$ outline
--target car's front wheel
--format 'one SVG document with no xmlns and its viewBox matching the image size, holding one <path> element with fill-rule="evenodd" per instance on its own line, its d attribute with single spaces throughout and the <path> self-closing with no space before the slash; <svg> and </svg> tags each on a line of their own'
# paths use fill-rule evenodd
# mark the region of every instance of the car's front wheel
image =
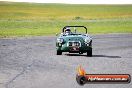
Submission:
<svg viewBox="0 0 132 88">
<path fill-rule="evenodd" d="M 62 51 L 57 51 L 57 55 L 62 55 Z"/>
<path fill-rule="evenodd" d="M 92 50 L 93 49 L 87 51 L 87 56 L 92 57 Z"/>
<path fill-rule="evenodd" d="M 87 51 L 87 56 L 92 57 L 92 41 L 91 39 L 89 46 L 91 47 L 90 50 Z"/>
</svg>

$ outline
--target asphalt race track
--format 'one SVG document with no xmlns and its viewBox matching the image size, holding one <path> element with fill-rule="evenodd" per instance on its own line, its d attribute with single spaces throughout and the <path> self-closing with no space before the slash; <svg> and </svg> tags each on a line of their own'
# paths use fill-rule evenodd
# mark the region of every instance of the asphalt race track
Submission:
<svg viewBox="0 0 132 88">
<path fill-rule="evenodd" d="M 81 65 L 85 69 L 87 73 L 92 74 L 92 73 L 97 74 L 111 74 L 109 73 L 118 74 L 130 74 L 132 77 L 132 34 L 105 34 L 103 35 L 93 35 L 93 57 L 86 57 L 86 54 L 81 55 L 75 54 L 63 53 L 63 55 L 59 56 L 56 55 L 56 49 L 55 45 L 56 37 L 39 37 L 17 38 L 12 38 L 0 39 L 0 88 L 82 88 L 82 87 L 83 86 L 78 85 L 75 79 L 77 70 L 76 70 L 79 65 Z M 128 88 L 132 88 L 132 82 L 128 84 L 88 84 L 84 85 L 83 88 Z"/>
</svg>

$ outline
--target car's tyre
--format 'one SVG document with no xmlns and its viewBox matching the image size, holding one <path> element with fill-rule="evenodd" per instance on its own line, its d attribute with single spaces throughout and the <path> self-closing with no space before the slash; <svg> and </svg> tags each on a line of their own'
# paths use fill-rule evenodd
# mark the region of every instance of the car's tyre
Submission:
<svg viewBox="0 0 132 88">
<path fill-rule="evenodd" d="M 91 49 L 87 51 L 87 56 L 92 57 L 92 49 Z"/>
<path fill-rule="evenodd" d="M 91 49 L 87 51 L 87 56 L 92 57 L 92 40 L 91 40 L 89 45 L 91 48 Z"/>
<path fill-rule="evenodd" d="M 62 51 L 57 51 L 57 55 L 62 55 Z"/>
</svg>

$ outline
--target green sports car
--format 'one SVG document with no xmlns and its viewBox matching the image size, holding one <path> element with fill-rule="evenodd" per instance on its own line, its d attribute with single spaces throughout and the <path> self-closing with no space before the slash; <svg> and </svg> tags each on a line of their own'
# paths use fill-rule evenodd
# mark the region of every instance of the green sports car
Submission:
<svg viewBox="0 0 132 88">
<path fill-rule="evenodd" d="M 56 45 L 56 49 L 57 55 L 62 55 L 62 52 L 77 53 L 81 54 L 86 53 L 87 53 L 87 56 L 92 56 L 92 39 L 87 33 L 87 28 L 84 26 L 66 26 L 62 29 L 62 33 L 57 37 Z"/>
</svg>

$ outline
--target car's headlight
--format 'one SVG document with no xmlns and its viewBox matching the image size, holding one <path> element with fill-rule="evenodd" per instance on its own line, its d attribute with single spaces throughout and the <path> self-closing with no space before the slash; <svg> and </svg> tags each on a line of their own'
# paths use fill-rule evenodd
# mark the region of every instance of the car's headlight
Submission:
<svg viewBox="0 0 132 88">
<path fill-rule="evenodd" d="M 63 43 L 64 41 L 64 39 L 62 38 L 58 38 L 57 41 L 59 43 Z"/>
<path fill-rule="evenodd" d="M 84 39 L 85 43 L 89 43 L 90 41 L 90 39 L 88 38 L 86 38 Z"/>
</svg>

